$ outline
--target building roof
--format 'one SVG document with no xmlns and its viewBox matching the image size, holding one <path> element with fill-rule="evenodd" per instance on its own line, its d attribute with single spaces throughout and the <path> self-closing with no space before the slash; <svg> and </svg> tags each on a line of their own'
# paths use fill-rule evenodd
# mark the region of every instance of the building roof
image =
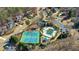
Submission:
<svg viewBox="0 0 79 59">
<path fill-rule="evenodd" d="M 54 20 L 56 21 L 53 21 L 53 24 L 58 25 L 60 28 L 61 29 L 63 30 L 60 32 L 65 32 L 69 29 L 67 28 L 65 28 L 67 27 L 58 20 Z"/>
<path fill-rule="evenodd" d="M 28 31 L 25 31 L 27 32 L 23 32 L 20 42 L 24 43 L 28 43 L 37 44 L 39 43 L 39 40 L 40 32 L 36 31 L 30 31 L 32 32 Z"/>
</svg>

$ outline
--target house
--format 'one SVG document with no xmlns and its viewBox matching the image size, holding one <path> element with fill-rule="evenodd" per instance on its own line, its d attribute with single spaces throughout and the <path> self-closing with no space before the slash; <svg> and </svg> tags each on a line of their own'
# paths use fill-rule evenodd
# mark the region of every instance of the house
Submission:
<svg viewBox="0 0 79 59">
<path fill-rule="evenodd" d="M 9 31 L 13 28 L 14 24 L 14 20 L 13 19 L 9 17 L 6 21 L 4 20 L 1 21 L 0 26 L 0 35 L 2 35 Z"/>
<path fill-rule="evenodd" d="M 10 18 L 12 17 L 8 18 L 8 22 L 7 27 L 8 29 L 12 29 L 14 26 L 14 22 L 12 18 Z"/>
<path fill-rule="evenodd" d="M 68 30 L 68 28 L 65 28 L 67 27 L 58 20 L 54 20 L 52 23 L 60 29 L 61 29 L 62 34 L 63 33 L 66 33 Z"/>
<path fill-rule="evenodd" d="M 7 26 L 6 25 L 2 27 L 5 32 L 8 31 Z"/>
<path fill-rule="evenodd" d="M 16 21 L 21 21 L 22 19 L 22 15 L 18 14 L 20 15 L 16 15 Z"/>
<path fill-rule="evenodd" d="M 0 35 L 3 35 L 4 34 L 4 30 L 3 32 L 2 27 L 0 27 Z"/>
<path fill-rule="evenodd" d="M 37 8 L 35 7 L 30 7 L 32 8 L 27 7 L 24 13 L 24 17 L 26 17 L 30 19 L 36 16 L 37 14 Z"/>
<path fill-rule="evenodd" d="M 27 32 L 23 32 L 20 42 L 23 43 L 27 43 L 34 44 L 38 44 L 39 43 L 40 33 L 39 31 L 25 31 Z"/>
<path fill-rule="evenodd" d="M 44 27 L 46 24 L 46 22 L 42 20 L 38 20 L 40 21 L 37 21 L 37 25 L 40 27 Z"/>
</svg>

